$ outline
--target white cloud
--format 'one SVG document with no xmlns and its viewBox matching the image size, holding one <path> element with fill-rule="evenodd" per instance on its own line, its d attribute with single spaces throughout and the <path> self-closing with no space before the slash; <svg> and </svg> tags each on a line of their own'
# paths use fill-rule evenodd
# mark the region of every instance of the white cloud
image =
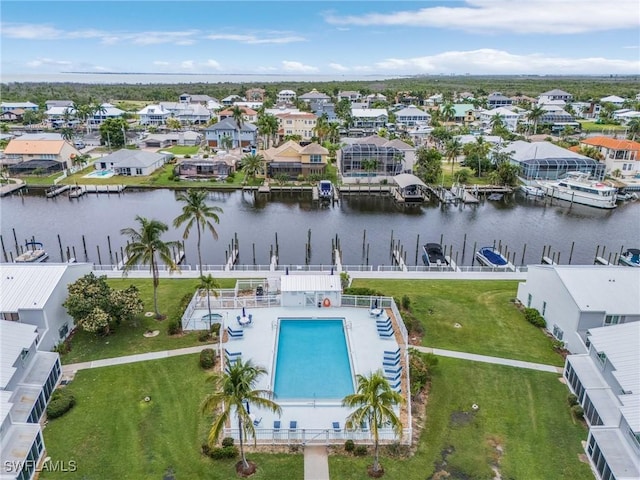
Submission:
<svg viewBox="0 0 640 480">
<path fill-rule="evenodd" d="M 203 65 L 203 66 L 214 69 L 219 70 L 221 69 L 221 67 L 220 63 L 215 60 L 211 59 L 207 60 Z"/>
<path fill-rule="evenodd" d="M 370 26 L 374 25 L 393 26 L 433 27 L 487 33 L 509 32 L 519 34 L 543 33 L 550 34 L 571 34 L 598 31 L 639 28 L 640 24 L 640 3 L 636 0 L 618 0 L 613 4 L 599 0 L 529 0 L 516 2 L 512 0 L 467 0 L 464 6 L 436 6 L 414 10 L 346 16 L 342 17 L 335 14 L 327 14 L 324 19 L 329 23 L 336 25 Z"/>
<path fill-rule="evenodd" d="M 60 38 L 63 36 L 64 32 L 48 25 L 19 24 L 3 23 L 0 26 L 0 31 L 2 36 L 7 38 L 26 39 L 44 40 Z"/>
<path fill-rule="evenodd" d="M 375 64 L 378 70 L 392 71 L 398 73 L 413 74 L 417 73 L 492 74 L 547 74 L 554 73 L 566 75 L 575 74 L 630 74 L 640 72 L 640 60 L 636 61 L 620 60 L 597 57 L 574 58 L 552 57 L 540 54 L 522 55 L 512 54 L 506 51 L 491 49 L 480 49 L 469 51 L 454 51 L 444 52 L 436 55 L 410 58 L 389 58 Z"/>
<path fill-rule="evenodd" d="M 274 36 L 261 38 L 254 35 L 246 34 L 212 34 L 205 37 L 210 40 L 219 40 L 234 41 L 247 44 L 285 44 L 306 41 L 305 37 L 294 35 Z"/>
<path fill-rule="evenodd" d="M 26 63 L 27 67 L 36 68 L 43 66 L 49 66 L 68 67 L 72 65 L 71 61 L 60 60 L 56 60 L 48 58 L 40 58 L 33 60 Z"/>
<path fill-rule="evenodd" d="M 295 61 L 282 61 L 283 70 L 289 72 L 295 72 L 304 73 L 317 72 L 318 68 Z"/>
<path fill-rule="evenodd" d="M 192 60 L 184 60 L 186 61 L 182 61 L 180 65 L 180 68 L 191 70 L 194 68 L 195 64 L 196 63 Z"/>
<path fill-rule="evenodd" d="M 348 71 L 349 69 L 349 68 L 337 63 L 330 63 L 329 66 L 331 68 L 338 71 Z"/>
</svg>

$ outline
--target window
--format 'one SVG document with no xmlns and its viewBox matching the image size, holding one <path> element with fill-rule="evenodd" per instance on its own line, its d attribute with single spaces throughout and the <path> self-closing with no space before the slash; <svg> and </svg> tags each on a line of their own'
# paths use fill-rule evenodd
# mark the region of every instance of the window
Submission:
<svg viewBox="0 0 640 480">
<path fill-rule="evenodd" d="M 65 339 L 69 329 L 68 327 L 68 323 L 65 323 L 59 330 L 59 336 L 61 339 Z"/>
<path fill-rule="evenodd" d="M 559 340 L 562 340 L 563 338 L 563 332 L 558 326 L 554 324 L 553 329 L 553 336 Z"/>
<path fill-rule="evenodd" d="M 598 352 L 597 354 L 598 359 L 600 362 L 603 368 L 606 363 L 607 358 L 606 353 L 602 352 Z"/>
<path fill-rule="evenodd" d="M 532 303 L 532 295 L 530 294 L 528 294 L 527 299 L 527 308 L 530 308 Z"/>
<path fill-rule="evenodd" d="M 2 312 L 2 317 L 4 320 L 13 321 L 18 321 L 20 320 L 19 315 L 17 312 L 4 312 L 3 314 Z"/>
<path fill-rule="evenodd" d="M 136 174 L 138 175 L 142 175 L 143 172 L 142 169 L 138 168 L 136 170 Z"/>
<path fill-rule="evenodd" d="M 618 315 L 606 315 L 605 318 L 604 326 L 616 325 L 616 324 L 620 323 L 620 316 Z"/>
<path fill-rule="evenodd" d="M 28 349 L 23 349 L 20 355 L 22 361 L 24 362 L 28 359 L 30 352 L 30 350 Z"/>
<path fill-rule="evenodd" d="M 322 163 L 322 156 L 318 154 L 311 154 L 310 157 L 310 163 Z"/>
<path fill-rule="evenodd" d="M 546 311 L 547 304 L 546 301 L 544 302 L 543 303 L 541 315 L 544 316 Z"/>
</svg>

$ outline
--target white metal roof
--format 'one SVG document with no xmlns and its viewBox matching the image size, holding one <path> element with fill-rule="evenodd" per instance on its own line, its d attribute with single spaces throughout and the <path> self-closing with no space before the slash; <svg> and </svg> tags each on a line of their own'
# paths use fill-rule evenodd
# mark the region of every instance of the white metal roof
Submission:
<svg viewBox="0 0 640 480">
<path fill-rule="evenodd" d="M 0 388 L 5 389 L 16 370 L 14 366 L 23 349 L 29 349 L 38 335 L 36 326 L 4 320 L 0 320 Z"/>
<path fill-rule="evenodd" d="M 341 291 L 341 283 L 339 275 L 286 275 L 281 277 L 281 292 L 298 292 L 327 291 Z"/>
<path fill-rule="evenodd" d="M 623 405 L 619 408 L 627 422 L 634 432 L 640 432 L 640 394 L 632 394 L 630 395 L 619 395 L 618 397 Z"/>
<path fill-rule="evenodd" d="M 625 392 L 640 394 L 640 322 L 636 322 L 589 329 L 592 348 L 599 353 L 604 352 L 608 360 L 615 369 L 613 374 Z"/>
<path fill-rule="evenodd" d="M 400 188 L 405 188 L 411 185 L 419 185 L 425 187 L 427 186 L 421 179 L 414 175 L 404 173 L 406 174 L 400 174 L 393 177 L 393 180 L 397 183 Z"/>
<path fill-rule="evenodd" d="M 388 116 L 388 113 L 386 109 L 370 109 L 367 108 L 363 109 L 352 109 L 351 115 L 355 118 L 376 118 L 382 116 Z"/>
<path fill-rule="evenodd" d="M 0 264 L 0 312 L 16 312 L 20 309 L 38 309 L 42 308 L 65 272 L 71 266 L 67 264 L 7 264 Z"/>
<path fill-rule="evenodd" d="M 603 311 L 609 314 L 632 315 L 640 315 L 640 269 L 636 269 L 622 266 L 599 266 L 578 265 L 574 266 L 554 266 L 555 271 L 573 298 L 580 310 L 585 311 Z"/>
</svg>

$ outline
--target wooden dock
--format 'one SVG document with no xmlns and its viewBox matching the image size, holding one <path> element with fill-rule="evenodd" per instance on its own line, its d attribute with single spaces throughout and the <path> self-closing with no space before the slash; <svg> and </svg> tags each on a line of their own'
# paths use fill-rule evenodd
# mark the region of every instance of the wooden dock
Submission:
<svg viewBox="0 0 640 480">
<path fill-rule="evenodd" d="M 459 200 L 466 204 L 474 204 L 479 203 L 479 199 L 467 190 L 464 186 L 460 185 L 454 185 L 451 190 L 455 197 Z"/>
<path fill-rule="evenodd" d="M 84 185 L 82 186 L 74 186 L 69 188 L 69 195 L 68 193 L 69 198 L 78 198 L 82 196 L 87 193 L 86 188 Z"/>
<path fill-rule="evenodd" d="M 16 183 L 9 183 L 0 187 L 0 198 L 18 191 L 25 187 L 26 187 L 26 183 L 22 180 L 18 179 L 11 179 Z"/>
<path fill-rule="evenodd" d="M 405 272 L 408 270 L 402 255 L 401 251 L 394 249 L 392 252 L 393 259 L 395 263 L 399 266 L 402 271 Z"/>
<path fill-rule="evenodd" d="M 106 194 L 115 193 L 122 193 L 126 189 L 126 185 L 98 185 L 92 184 L 94 185 L 83 185 L 86 193 L 108 193 Z"/>
<path fill-rule="evenodd" d="M 227 259 L 227 261 L 224 269 L 225 271 L 229 271 L 233 269 L 238 260 L 239 251 L 237 248 L 233 248 L 235 249 L 232 249 Z"/>
<path fill-rule="evenodd" d="M 343 195 L 357 195 L 361 194 L 376 195 L 389 195 L 391 192 L 391 185 L 373 184 L 344 184 L 339 187 L 339 193 Z"/>
<path fill-rule="evenodd" d="M 70 185 L 64 185 L 60 186 L 55 186 L 50 188 L 46 193 L 46 197 L 49 198 L 53 198 L 57 196 L 70 189 Z"/>
</svg>

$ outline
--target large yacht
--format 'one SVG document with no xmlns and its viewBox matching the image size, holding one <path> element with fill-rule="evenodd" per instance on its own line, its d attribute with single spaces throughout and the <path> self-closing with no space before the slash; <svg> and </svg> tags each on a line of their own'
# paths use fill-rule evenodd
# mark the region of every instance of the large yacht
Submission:
<svg viewBox="0 0 640 480">
<path fill-rule="evenodd" d="M 538 181 L 539 185 L 547 196 L 579 204 L 606 209 L 612 209 L 616 207 L 616 195 L 617 189 L 601 182 L 589 179 L 589 174 L 581 172 L 568 172 L 564 178 L 553 181 Z"/>
</svg>

